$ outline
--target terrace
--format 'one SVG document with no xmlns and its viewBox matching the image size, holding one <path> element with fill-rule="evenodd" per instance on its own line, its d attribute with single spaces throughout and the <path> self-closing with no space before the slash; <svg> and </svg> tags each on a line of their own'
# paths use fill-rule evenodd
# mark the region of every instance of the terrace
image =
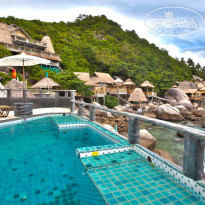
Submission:
<svg viewBox="0 0 205 205">
<path fill-rule="evenodd" d="M 75 145 L 75 152 L 79 161 L 76 158 L 75 167 L 76 173 L 73 173 L 80 182 L 73 182 L 79 184 L 78 190 L 72 192 L 73 195 L 81 194 L 81 203 L 105 204 L 204 204 L 205 200 L 204 165 L 203 167 L 204 155 L 205 132 L 196 129 L 164 121 L 150 118 L 141 115 L 118 111 L 87 103 L 81 102 L 75 100 L 75 91 L 66 91 L 66 99 L 70 108 L 71 113 L 58 114 L 52 115 L 43 115 L 26 118 L 28 122 L 32 121 L 36 125 L 28 124 L 30 128 L 26 128 L 25 122 L 25 118 L 14 121 L 8 121 L 7 124 L 0 124 L 0 126 L 13 126 L 16 124 L 22 124 L 23 129 L 25 125 L 25 133 L 32 129 L 39 134 L 39 130 L 35 130 L 38 126 L 36 121 L 50 116 L 52 121 L 58 128 L 58 143 L 62 142 L 62 149 L 68 150 L 67 146 L 72 143 L 71 138 L 76 143 L 82 139 L 85 143 L 90 136 L 93 145 L 83 146 Z M 139 145 L 140 137 L 139 138 L 140 122 L 141 121 L 179 131 L 185 134 L 183 164 L 183 168 L 178 166 L 155 154 Z M 97 109 L 119 115 L 123 115 L 129 117 L 128 135 L 128 139 L 118 133 L 107 130 L 99 124 L 95 122 L 95 113 Z M 85 106 L 89 107 L 89 119 L 83 117 Z M 56 133 L 54 126 L 49 129 L 45 126 L 49 133 Z M 58 195 L 55 201 L 63 200 L 63 195 Z M 45 133 L 39 128 L 42 136 L 41 141 Z M 76 104 L 78 108 L 77 116 L 75 108 Z M 101 140 L 105 140 L 104 144 L 99 144 Z M 48 181 L 47 187 L 50 189 L 50 182 Z M 77 173 L 77 170 L 83 173 L 84 175 Z M 48 96 L 48 99 L 56 98 Z M 67 161 L 72 162 L 73 158 Z M 69 140 L 68 145 L 65 140 Z M 37 158 L 34 162 L 38 163 Z M 53 148 L 57 152 L 57 148 Z M 59 152 L 59 156 L 63 155 Z M 69 187 L 69 195 L 71 190 Z M 93 194 L 89 194 L 91 190 Z M 66 199 L 71 201 L 71 198 Z M 94 132 L 93 136 L 90 134 Z M 35 135 L 34 139 L 37 139 Z"/>
</svg>

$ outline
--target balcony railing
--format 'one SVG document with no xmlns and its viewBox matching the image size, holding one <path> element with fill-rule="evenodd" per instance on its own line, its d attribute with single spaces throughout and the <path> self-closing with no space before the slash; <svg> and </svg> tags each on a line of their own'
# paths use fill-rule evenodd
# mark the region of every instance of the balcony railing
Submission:
<svg viewBox="0 0 205 205">
<path fill-rule="evenodd" d="M 84 107 L 87 106 L 89 107 L 89 121 L 95 121 L 96 117 L 96 109 L 97 109 L 114 114 L 129 117 L 128 126 L 128 141 L 132 144 L 139 144 L 140 140 L 140 121 L 150 123 L 162 127 L 168 128 L 185 134 L 184 141 L 184 146 L 183 167 L 183 171 L 184 175 L 195 180 L 196 181 L 204 179 L 204 168 L 203 164 L 204 158 L 205 133 L 204 131 L 181 125 L 165 121 L 151 118 L 136 114 L 109 109 L 104 107 L 92 104 L 76 101 L 74 99 L 71 107 L 71 111 L 74 112 L 75 103 L 78 105 L 78 115 L 83 117 L 84 111 Z"/>
<path fill-rule="evenodd" d="M 13 41 L 18 43 L 22 43 L 34 45 L 35 46 L 36 45 L 37 46 L 41 46 L 45 48 L 47 47 L 47 43 L 42 42 L 34 40 L 35 39 L 30 39 L 30 40 L 23 37 L 14 35 L 13 37 Z"/>
<path fill-rule="evenodd" d="M 46 52 L 38 49 L 26 47 L 24 46 L 12 44 L 6 44 L 6 48 L 11 51 L 20 52 L 27 52 L 39 55 L 51 57 L 55 58 L 59 58 L 60 60 L 60 56 L 59 54 Z"/>
<path fill-rule="evenodd" d="M 108 91 L 110 94 L 127 94 L 127 89 L 125 88 L 109 88 Z"/>
<path fill-rule="evenodd" d="M 157 92 L 153 92 L 155 91 L 151 92 L 144 92 L 145 96 L 157 96 Z"/>
</svg>

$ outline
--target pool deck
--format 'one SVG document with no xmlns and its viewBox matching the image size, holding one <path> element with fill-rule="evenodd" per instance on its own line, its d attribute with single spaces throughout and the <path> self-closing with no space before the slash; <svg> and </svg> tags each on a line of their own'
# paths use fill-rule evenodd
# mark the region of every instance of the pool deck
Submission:
<svg viewBox="0 0 205 205">
<path fill-rule="evenodd" d="M 33 116 L 41 114 L 54 113 L 70 113 L 70 108 L 57 107 L 53 107 L 51 108 L 45 108 L 33 109 L 33 113 L 32 117 Z M 14 115 L 14 111 L 10 111 L 8 116 L 6 117 L 0 117 L 0 121 L 2 121 L 10 119 L 19 118 L 15 116 Z"/>
</svg>

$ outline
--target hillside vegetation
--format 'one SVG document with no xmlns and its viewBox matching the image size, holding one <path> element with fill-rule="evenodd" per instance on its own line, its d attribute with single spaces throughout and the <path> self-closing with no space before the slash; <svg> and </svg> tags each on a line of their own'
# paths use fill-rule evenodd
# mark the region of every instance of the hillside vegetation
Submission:
<svg viewBox="0 0 205 205">
<path fill-rule="evenodd" d="M 41 40 L 43 36 L 48 35 L 51 37 L 56 53 L 59 53 L 62 59 L 61 66 L 68 73 L 72 81 L 74 74 L 73 76 L 72 71 L 90 72 L 91 75 L 94 71 L 103 72 L 107 72 L 113 76 L 115 75 L 122 76 L 124 81 L 125 79 L 130 78 L 139 86 L 144 80 L 148 80 L 156 86 L 156 90 L 161 96 L 170 87 L 178 81 L 190 80 L 193 74 L 202 74 L 199 64 L 196 68 L 190 58 L 189 66 L 185 63 L 183 59 L 180 60 L 170 57 L 167 51 L 163 49 L 159 49 L 156 45 L 150 44 L 147 40 L 139 38 L 135 31 L 123 31 L 120 25 L 108 19 L 104 15 L 100 16 L 91 16 L 81 15 L 73 22 L 61 22 L 57 23 L 43 22 L 39 20 L 31 20 L 31 21 L 19 19 L 12 17 L 4 18 L 0 18 L 0 21 L 9 24 L 16 24 L 21 27 L 34 39 Z M 37 80 L 42 78 L 42 71 L 39 71 L 39 78 L 37 70 L 29 75 L 35 75 L 33 79 Z M 58 78 L 57 74 L 51 74 L 51 76 L 60 83 L 62 78 L 66 79 L 61 74 Z M 85 88 L 78 88 L 81 83 L 79 80 L 77 88 L 81 90 Z M 65 88 L 65 81 L 63 82 Z"/>
</svg>

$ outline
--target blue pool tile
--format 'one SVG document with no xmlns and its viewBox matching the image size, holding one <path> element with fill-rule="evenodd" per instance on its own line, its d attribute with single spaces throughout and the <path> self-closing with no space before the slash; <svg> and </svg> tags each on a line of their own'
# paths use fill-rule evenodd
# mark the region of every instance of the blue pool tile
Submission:
<svg viewBox="0 0 205 205">
<path fill-rule="evenodd" d="M 111 199 L 107 201 L 110 203 L 108 204 L 112 205 L 119 204 L 119 202 L 115 199 Z"/>
<path fill-rule="evenodd" d="M 167 204 L 170 203 L 169 198 L 168 200 L 165 196 L 164 198 L 159 199 L 163 204 Z"/>
<path fill-rule="evenodd" d="M 121 203 L 126 201 L 126 198 L 123 196 L 119 197 L 116 199 Z"/>
</svg>

